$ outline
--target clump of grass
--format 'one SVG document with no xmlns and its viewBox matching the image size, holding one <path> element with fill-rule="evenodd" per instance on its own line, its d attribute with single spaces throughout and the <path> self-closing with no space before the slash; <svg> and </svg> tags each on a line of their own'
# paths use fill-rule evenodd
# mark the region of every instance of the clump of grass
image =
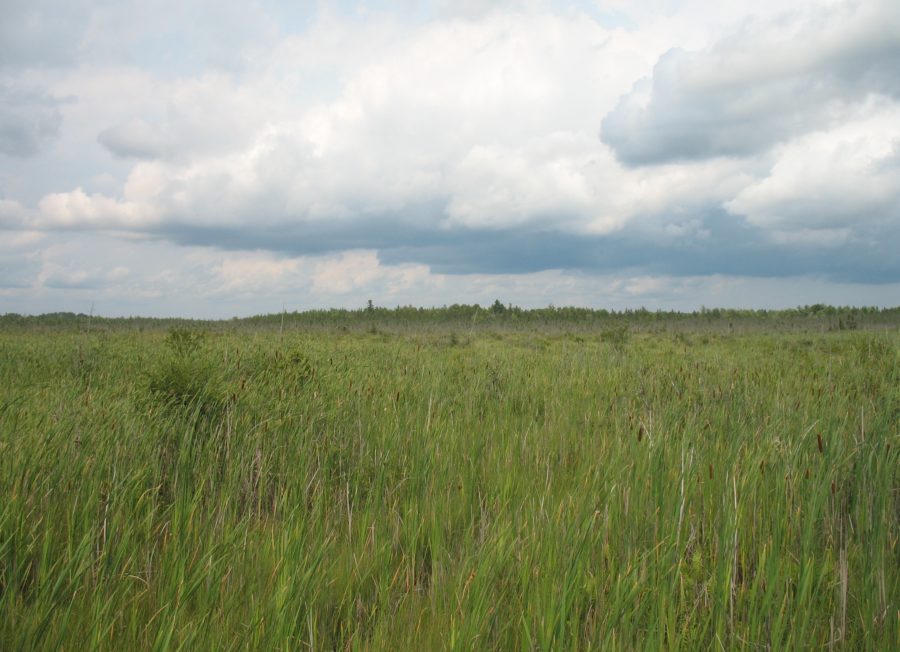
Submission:
<svg viewBox="0 0 900 652">
<path fill-rule="evenodd" d="M 165 344 L 171 350 L 173 354 L 179 357 L 189 357 L 194 355 L 199 352 L 206 338 L 206 332 L 184 328 L 172 327 L 168 332 L 165 338 Z"/>
<path fill-rule="evenodd" d="M 205 333 L 183 329 L 171 329 L 165 339 L 165 350 L 156 363 L 146 373 L 146 386 L 151 402 L 161 409 L 208 418 L 213 418 L 219 415 L 227 403 L 226 389 L 221 370 L 209 356 L 203 355 Z"/>
<path fill-rule="evenodd" d="M 629 326 L 626 324 L 609 325 L 601 331 L 601 337 L 602 341 L 609 343 L 617 350 L 622 351 L 629 341 L 631 335 Z"/>
</svg>

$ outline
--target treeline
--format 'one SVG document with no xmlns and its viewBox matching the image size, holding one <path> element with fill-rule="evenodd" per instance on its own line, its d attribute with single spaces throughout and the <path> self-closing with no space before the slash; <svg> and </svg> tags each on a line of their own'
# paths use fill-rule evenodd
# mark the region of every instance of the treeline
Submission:
<svg viewBox="0 0 900 652">
<path fill-rule="evenodd" d="M 261 329 L 270 330 L 324 329 L 386 331 L 412 329 L 531 329 L 588 330 L 608 328 L 612 325 L 646 332 L 693 330 L 727 331 L 768 330 L 805 330 L 828 331 L 900 327 L 900 307 L 885 308 L 867 307 L 839 307 L 817 304 L 782 310 L 703 308 L 698 311 L 686 312 L 639 309 L 611 310 L 574 307 L 553 307 L 526 309 L 497 301 L 487 308 L 473 303 L 430 308 L 408 306 L 380 307 L 371 303 L 359 309 L 332 309 L 277 313 L 225 320 L 199 320 L 175 318 L 122 317 L 110 318 L 65 312 L 30 316 L 15 314 L 0 315 L 0 329 L 9 330 L 38 328 L 85 329 L 128 329 L 149 330 L 174 328 L 220 330 Z"/>
</svg>

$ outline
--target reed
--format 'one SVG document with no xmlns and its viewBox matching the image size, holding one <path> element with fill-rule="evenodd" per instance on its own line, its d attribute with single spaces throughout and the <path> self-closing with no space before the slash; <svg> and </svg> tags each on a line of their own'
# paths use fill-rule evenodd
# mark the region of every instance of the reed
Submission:
<svg viewBox="0 0 900 652">
<path fill-rule="evenodd" d="M 0 340 L 0 649 L 375 649 L 896 649 L 900 644 L 900 336 L 896 331 L 704 336 L 708 341 L 673 334 L 517 331 L 472 332 L 451 342 L 443 332 L 309 332 L 278 330 L 168 334 L 156 331 L 6 332 Z"/>
</svg>

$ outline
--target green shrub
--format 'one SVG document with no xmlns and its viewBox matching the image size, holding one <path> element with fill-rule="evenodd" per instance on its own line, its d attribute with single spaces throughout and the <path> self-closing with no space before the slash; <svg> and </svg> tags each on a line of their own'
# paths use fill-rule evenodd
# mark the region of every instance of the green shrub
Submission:
<svg viewBox="0 0 900 652">
<path fill-rule="evenodd" d="M 602 330 L 601 335 L 602 341 L 612 344 L 617 349 L 622 349 L 628 342 L 630 338 L 630 330 L 628 324 L 619 324 L 610 326 Z"/>
<path fill-rule="evenodd" d="M 159 362 L 147 372 L 147 389 L 153 403 L 164 408 L 204 417 L 216 417 L 224 408 L 228 399 L 225 384 L 217 367 L 209 357 L 203 355 L 202 347 L 205 337 L 203 333 L 180 329 L 171 329 L 165 340 L 168 349 Z"/>
<path fill-rule="evenodd" d="M 179 356 L 190 356 L 196 354 L 200 349 L 205 339 L 205 333 L 184 328 L 176 328 L 169 329 L 165 340 L 166 344 L 171 350 L 175 354 Z"/>
</svg>

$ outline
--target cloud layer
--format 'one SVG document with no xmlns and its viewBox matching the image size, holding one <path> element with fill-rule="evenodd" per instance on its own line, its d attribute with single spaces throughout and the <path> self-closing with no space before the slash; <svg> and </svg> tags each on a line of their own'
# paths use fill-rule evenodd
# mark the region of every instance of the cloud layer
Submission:
<svg viewBox="0 0 900 652">
<path fill-rule="evenodd" d="M 517 279 L 564 278 L 646 287 L 628 280 L 654 278 L 653 287 L 701 287 L 681 279 L 765 279 L 809 283 L 881 287 L 885 303 L 899 302 L 900 263 L 893 251 L 900 230 L 900 6 L 890 0 L 839 2 L 760 3 L 751 16 L 740 3 L 623 3 L 602 14 L 591 4 L 515 3 L 340 3 L 303 11 L 275 3 L 225 2 L 212 25 L 197 20 L 207 5 L 155 1 L 152 6 L 84 2 L 63 30 L 55 2 L 14 4 L 2 32 L 31 34 L 30 39 L 10 38 L 0 52 L 0 230 L 13 245 L 4 254 L 7 307 L 49 290 L 115 293 L 140 279 L 189 294 L 205 291 L 184 274 L 218 279 L 217 291 L 236 299 L 247 289 L 263 294 L 296 277 L 305 296 L 327 305 L 327 296 L 380 291 L 420 304 L 494 280 L 497 294 L 512 293 Z M 137 266 L 88 252 L 119 242 L 131 250 Z M 75 240 L 86 264 L 72 266 L 54 247 Z M 175 263 L 178 252 L 200 252 L 194 271 Z M 534 280 L 532 300 L 546 298 Z"/>
</svg>

